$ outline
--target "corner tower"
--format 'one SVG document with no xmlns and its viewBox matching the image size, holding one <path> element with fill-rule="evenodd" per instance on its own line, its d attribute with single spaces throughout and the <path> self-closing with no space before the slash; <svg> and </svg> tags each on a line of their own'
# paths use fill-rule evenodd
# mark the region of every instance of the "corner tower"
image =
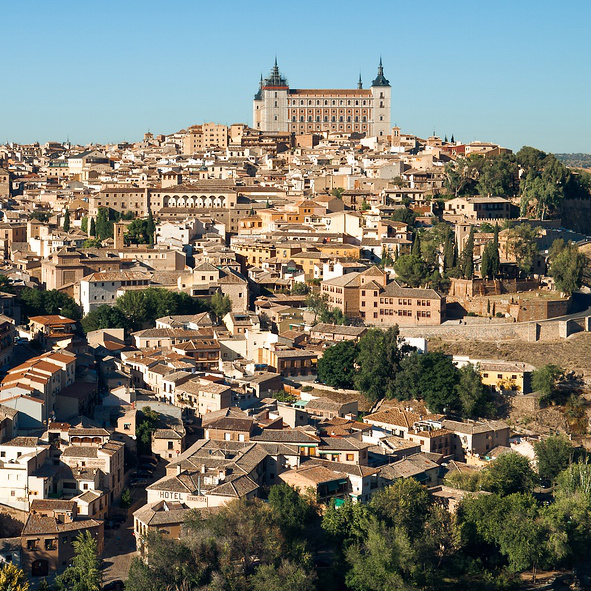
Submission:
<svg viewBox="0 0 591 591">
<path fill-rule="evenodd" d="M 261 78 L 258 92 L 255 94 L 253 102 L 253 125 L 255 129 L 267 131 L 288 131 L 288 98 L 289 88 L 287 79 L 280 73 L 276 57 L 274 65 L 269 76 L 265 79 Z"/>
<path fill-rule="evenodd" d="M 373 129 L 369 130 L 369 135 L 378 137 L 382 136 L 386 136 L 390 133 L 391 125 L 391 87 L 389 82 L 385 77 L 383 71 L 382 59 L 380 58 L 378 69 L 378 73 L 371 85 L 371 91 L 373 99 Z"/>
</svg>

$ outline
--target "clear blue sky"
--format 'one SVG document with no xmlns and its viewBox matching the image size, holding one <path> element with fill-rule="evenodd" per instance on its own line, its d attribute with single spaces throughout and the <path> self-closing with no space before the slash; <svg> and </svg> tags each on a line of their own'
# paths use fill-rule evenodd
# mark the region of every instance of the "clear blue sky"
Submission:
<svg viewBox="0 0 591 591">
<path fill-rule="evenodd" d="M 591 152 L 591 2 L 587 0 L 402 1 L 398 0 L 366 2 L 344 0 L 260 1 L 138 1 L 131 0 L 25 1 L 3 3 L 1 15 L 0 142 L 66 140 L 81 143 L 95 142 L 138 141 L 146 130 L 166 134 L 203 121 L 252 123 L 252 101 L 261 72 L 266 76 L 277 53 L 280 69 L 294 88 L 354 88 L 360 73 L 368 86 L 382 55 L 385 73 L 392 86 L 392 122 L 419 136 L 454 134 L 457 141 L 490 140 L 514 149 L 528 144 L 552 152 Z"/>
</svg>

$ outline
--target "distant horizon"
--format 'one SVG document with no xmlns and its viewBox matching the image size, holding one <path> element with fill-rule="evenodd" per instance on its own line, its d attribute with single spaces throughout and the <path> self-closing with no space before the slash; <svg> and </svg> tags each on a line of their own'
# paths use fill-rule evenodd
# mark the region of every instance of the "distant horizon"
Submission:
<svg viewBox="0 0 591 591">
<path fill-rule="evenodd" d="M 0 95 L 0 142 L 27 143 L 68 140 L 77 145 L 138 142 L 146 131 L 165 135 L 205 121 L 227 124 L 241 122 L 252 126 L 252 102 L 261 75 L 268 75 L 276 54 L 279 67 L 293 88 L 355 88 L 360 72 L 366 88 L 375 76 L 380 56 L 392 88 L 391 123 L 418 137 L 454 135 L 459 142 L 490 141 L 517 152 L 524 144 L 551 153 L 591 153 L 591 75 L 588 63 L 591 47 L 587 24 L 591 18 L 591 4 L 585 0 L 568 0 L 559 7 L 548 0 L 498 1 L 492 4 L 460 0 L 448 5 L 429 0 L 417 5 L 385 1 L 363 11 L 352 0 L 315 4 L 309 0 L 301 0 L 296 9 L 261 0 L 249 6 L 230 0 L 222 5 L 206 5 L 180 0 L 165 9 L 153 0 L 89 4 L 58 0 L 52 3 L 33 2 L 7 5 L 4 9 L 4 90 Z"/>
</svg>

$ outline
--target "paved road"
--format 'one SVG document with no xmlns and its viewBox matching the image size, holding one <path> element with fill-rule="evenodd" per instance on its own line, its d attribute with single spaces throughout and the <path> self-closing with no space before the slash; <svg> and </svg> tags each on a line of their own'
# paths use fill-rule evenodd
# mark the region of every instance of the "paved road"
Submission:
<svg viewBox="0 0 591 591">
<path fill-rule="evenodd" d="M 133 532 L 133 515 L 116 530 L 105 530 L 105 542 L 103 554 L 103 584 L 116 580 L 127 580 L 132 559 L 140 554 L 136 550 L 136 544 Z M 145 487 L 130 488 L 132 495 L 132 507 L 136 509 L 146 503 L 146 492 Z M 149 481 L 151 483 L 163 477 L 165 473 L 165 463 L 160 461 Z M 131 478 L 132 470 L 126 474 L 127 484 Z M 123 513 L 124 509 L 115 512 Z M 130 509 L 129 513 L 134 512 Z"/>
<path fill-rule="evenodd" d="M 103 554 L 103 584 L 107 583 L 113 580 L 127 580 L 130 566 L 133 558 L 138 555 L 135 549 L 135 539 L 133 535 L 133 527 L 132 520 L 130 519 L 118 529 L 105 531 L 105 546 Z"/>
</svg>

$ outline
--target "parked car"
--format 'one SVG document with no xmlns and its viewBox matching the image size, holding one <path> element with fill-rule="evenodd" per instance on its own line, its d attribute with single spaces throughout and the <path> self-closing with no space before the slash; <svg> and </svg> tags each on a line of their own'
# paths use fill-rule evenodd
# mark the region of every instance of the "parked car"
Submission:
<svg viewBox="0 0 591 591">
<path fill-rule="evenodd" d="M 148 484 L 148 480 L 145 478 L 134 478 L 129 483 L 131 487 L 138 487 L 145 486 Z"/>
<path fill-rule="evenodd" d="M 137 470 L 132 473 L 132 477 L 139 478 L 144 478 L 146 479 L 151 477 L 152 476 L 152 472 L 145 470 Z"/>
<path fill-rule="evenodd" d="M 138 466 L 139 470 L 144 471 L 146 471 L 152 473 L 155 468 L 151 463 L 143 463 Z"/>
<path fill-rule="evenodd" d="M 105 522 L 105 527 L 104 525 L 105 530 L 118 530 L 121 524 L 113 520 L 108 520 L 110 521 Z"/>
<path fill-rule="evenodd" d="M 158 459 L 153 456 L 142 455 L 139 459 L 140 463 L 149 463 L 155 467 L 158 463 Z"/>
<path fill-rule="evenodd" d="M 111 518 L 111 521 L 116 522 L 121 524 L 127 521 L 127 516 L 119 514 L 120 515 L 116 515 Z"/>
</svg>

